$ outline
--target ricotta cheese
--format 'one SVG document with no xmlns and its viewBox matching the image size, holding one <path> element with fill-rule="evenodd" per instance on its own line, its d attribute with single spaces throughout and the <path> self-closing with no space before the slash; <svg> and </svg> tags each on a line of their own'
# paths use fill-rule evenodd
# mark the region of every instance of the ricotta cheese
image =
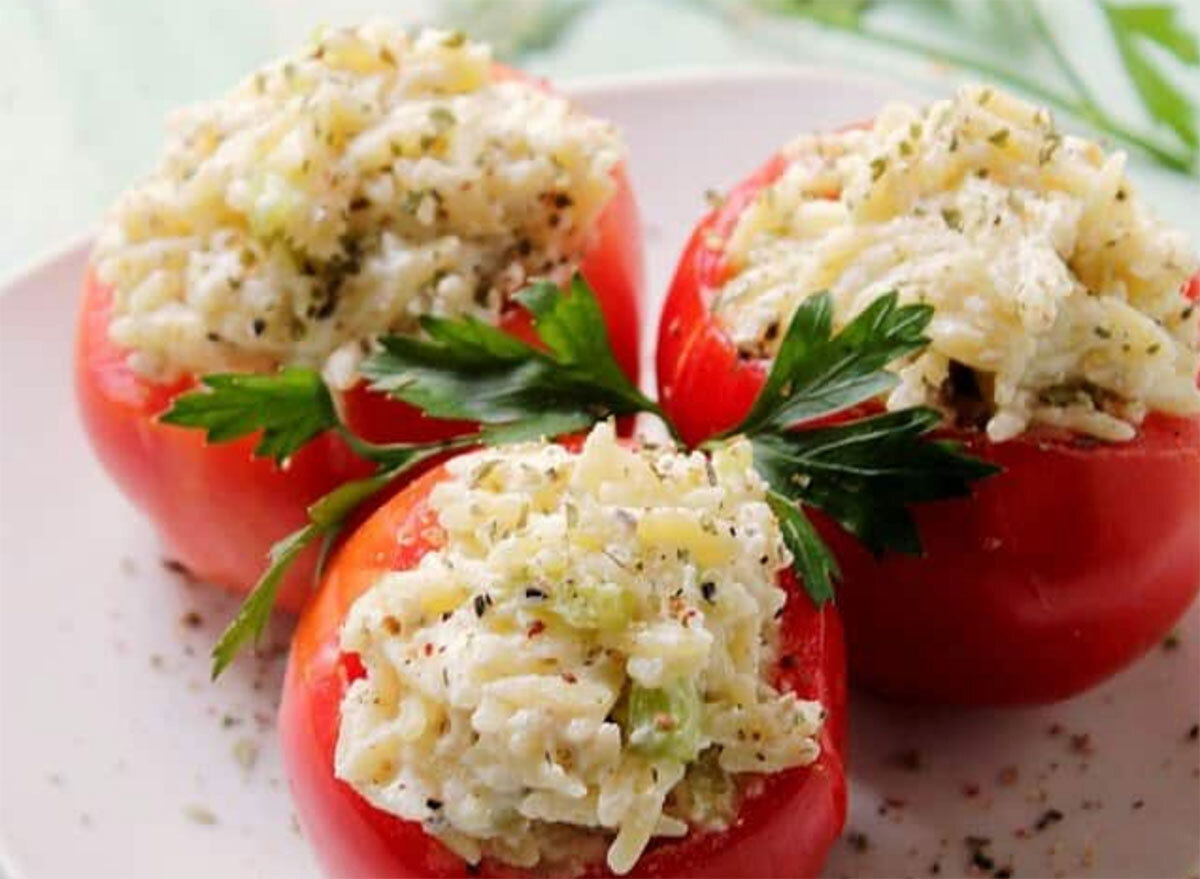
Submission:
<svg viewBox="0 0 1200 879">
<path fill-rule="evenodd" d="M 378 808 L 419 823 L 472 864 L 486 856 L 519 866 L 566 865 L 604 856 L 615 873 L 631 869 L 653 836 L 683 836 L 693 827 L 719 829 L 735 819 L 738 798 L 756 776 L 815 761 L 822 708 L 771 685 L 778 658 L 779 614 L 787 598 L 776 577 L 790 560 L 744 440 L 705 456 L 621 445 L 607 423 L 595 428 L 578 453 L 547 443 L 480 451 L 449 462 L 450 479 L 436 485 L 429 500 L 439 519 L 441 548 L 426 554 L 414 569 L 387 574 L 353 604 L 341 632 L 341 647 L 361 658 L 367 674 L 350 685 L 342 703 L 335 772 Z"/>
<path fill-rule="evenodd" d="M 1105 155 L 1097 144 L 1058 132 L 1049 113 L 989 87 L 969 87 L 924 109 L 895 104 L 883 110 L 870 127 L 801 137 L 784 150 L 790 166 L 745 210 L 725 246 L 732 274 L 714 299 L 714 312 L 746 356 L 771 357 L 798 303 L 815 292 L 829 289 L 835 301 L 835 321 L 842 325 L 884 292 L 897 290 L 903 302 L 927 302 L 935 307 L 928 349 L 894 366 L 901 380 L 886 402 L 891 409 L 926 403 L 982 426 L 997 441 L 1013 438 L 1032 424 L 1054 425 L 1109 440 L 1128 440 L 1148 410 L 1186 416 L 1200 411 L 1197 387 L 1197 316 L 1181 290 L 1199 265 L 1183 233 L 1156 220 L 1125 175 L 1125 154 Z"/>
<path fill-rule="evenodd" d="M 599 214 L 615 190 L 612 174 L 624 150 L 614 129 L 532 83 L 497 75 L 488 48 L 453 32 L 425 30 L 414 37 L 380 23 L 353 28 L 322 30 L 304 51 L 255 72 L 224 98 L 183 110 L 173 117 L 162 162 L 148 178 L 121 197 L 104 222 L 92 259 L 97 277 L 114 289 L 110 337 L 132 352 L 131 362 L 140 373 L 163 380 L 181 373 L 263 369 L 284 363 L 324 368 L 336 385 L 349 384 L 363 347 L 378 334 L 414 332 L 421 314 L 494 320 L 509 293 L 534 276 L 564 280 L 577 265 Z"/>
</svg>

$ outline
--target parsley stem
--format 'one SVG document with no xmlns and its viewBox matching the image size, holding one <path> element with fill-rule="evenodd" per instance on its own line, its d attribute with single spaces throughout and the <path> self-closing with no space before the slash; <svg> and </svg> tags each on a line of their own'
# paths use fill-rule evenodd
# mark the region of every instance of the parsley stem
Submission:
<svg viewBox="0 0 1200 879">
<path fill-rule="evenodd" d="M 403 458 L 411 456 L 415 459 L 424 460 L 434 453 L 480 444 L 480 438 L 474 434 L 461 435 L 438 441 L 414 444 L 408 443 L 393 443 L 387 444 L 373 443 L 358 436 L 341 421 L 336 428 L 337 433 L 358 456 L 385 466 L 393 463 L 398 457 Z"/>
</svg>

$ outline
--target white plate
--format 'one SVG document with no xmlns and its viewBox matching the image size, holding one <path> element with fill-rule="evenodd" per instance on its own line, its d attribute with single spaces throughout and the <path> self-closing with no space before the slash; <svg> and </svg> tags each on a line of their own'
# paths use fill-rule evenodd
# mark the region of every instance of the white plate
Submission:
<svg viewBox="0 0 1200 879">
<path fill-rule="evenodd" d="M 227 597 L 164 569 L 151 529 L 111 487 L 84 445 L 71 392 L 71 345 L 76 294 L 86 256 L 81 244 L 12 283 L 0 299 L 0 792 L 0 872 L 13 877 L 314 876 L 314 864 L 294 822 L 272 728 L 283 646 L 268 657 L 241 661 L 216 686 L 207 683 L 207 650 L 233 605 Z M 1179 876 L 1196 874 L 1199 818 L 1198 744 L 1186 738 L 1200 707 L 1200 617 L 1194 607 L 1180 628 L 1178 648 L 1155 651 L 1130 671 L 1081 699 L 1045 709 L 964 712 L 912 710 L 857 696 L 853 705 L 851 834 L 835 849 L 828 870 L 833 875 L 965 875 L 970 856 L 966 837 L 986 837 L 996 870 L 1011 867 L 1015 875 Z M 863 118 L 898 91 L 886 84 L 815 71 L 613 83 L 576 91 L 583 104 L 623 125 L 631 147 L 633 176 L 646 218 L 651 290 L 661 292 L 689 226 L 702 211 L 704 188 L 731 184 L 795 132 Z M 647 308 L 647 346 L 653 343 L 655 304 Z M 285 645 L 287 621 L 280 621 L 272 643 Z"/>
</svg>

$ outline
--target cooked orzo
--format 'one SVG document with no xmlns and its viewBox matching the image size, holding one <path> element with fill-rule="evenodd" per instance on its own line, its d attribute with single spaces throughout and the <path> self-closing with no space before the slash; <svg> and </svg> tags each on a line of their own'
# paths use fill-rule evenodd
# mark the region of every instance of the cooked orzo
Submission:
<svg viewBox="0 0 1200 879">
<path fill-rule="evenodd" d="M 705 455 L 622 445 L 606 423 L 595 428 L 578 452 L 544 443 L 486 450 L 455 459 L 429 498 L 440 524 L 439 544 L 412 569 L 388 574 L 355 601 L 341 630 L 341 648 L 360 657 L 367 673 L 350 686 L 342 702 L 335 772 L 380 809 L 418 823 L 471 863 L 488 856 L 521 867 L 600 860 L 620 874 L 631 869 L 652 838 L 725 827 L 735 818 L 739 798 L 758 775 L 814 762 L 823 707 L 774 688 L 780 610 L 788 598 L 776 579 L 790 559 L 743 440 Z"/>
<path fill-rule="evenodd" d="M 616 131 L 531 82 L 499 74 L 486 47 L 453 32 L 426 30 L 414 36 L 383 24 L 321 30 L 304 50 L 254 72 L 224 98 L 183 110 L 172 118 L 164 156 L 155 172 L 120 198 L 105 220 L 92 258 L 96 275 L 114 290 L 110 336 L 131 351 L 131 364 L 153 379 L 230 369 L 259 369 L 287 363 L 322 368 L 336 385 L 350 384 L 361 349 L 380 333 L 415 331 L 420 315 L 496 317 L 508 294 L 534 276 L 564 280 L 577 265 L 599 214 L 615 190 L 613 172 L 624 152 Z"/>
<path fill-rule="evenodd" d="M 1181 292 L 1199 263 L 1184 234 L 1157 220 L 1125 174 L 1125 154 L 1105 154 L 1098 144 L 1059 132 L 1048 112 L 989 87 L 969 87 L 924 109 L 898 104 L 887 106 L 868 127 L 801 137 L 785 149 L 788 169 L 744 211 L 728 241 L 714 243 L 726 249 L 732 275 L 715 298 L 714 312 L 747 357 L 770 357 L 799 302 L 816 291 L 831 290 L 838 322 L 844 323 L 883 292 L 896 289 L 904 301 L 926 301 L 935 308 L 927 350 L 895 366 L 901 380 L 887 402 L 891 409 L 926 403 L 942 408 L 949 417 L 984 427 L 992 440 L 1011 439 L 1032 424 L 1058 426 L 1109 440 L 1128 440 L 1150 410 L 1185 416 L 1199 412 L 1196 310 Z"/>
</svg>

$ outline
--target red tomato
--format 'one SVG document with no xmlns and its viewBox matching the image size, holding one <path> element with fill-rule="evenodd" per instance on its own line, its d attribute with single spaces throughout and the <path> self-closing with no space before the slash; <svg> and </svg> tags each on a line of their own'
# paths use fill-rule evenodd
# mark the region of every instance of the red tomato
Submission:
<svg viewBox="0 0 1200 879">
<path fill-rule="evenodd" d="M 434 545 L 436 517 L 427 502 L 429 491 L 447 475 L 441 466 L 421 477 L 381 507 L 339 550 L 315 599 L 310 603 L 296 630 L 285 681 L 279 724 L 286 766 L 300 821 L 327 874 L 342 877 L 428 877 L 520 876 L 529 874 L 487 861 L 474 870 L 416 824 L 376 809 L 334 774 L 333 765 L 341 699 L 349 682 L 362 673 L 357 657 L 340 653 L 337 633 L 351 603 L 386 571 L 412 568 Z M 796 659 L 779 670 L 778 685 L 807 698 L 821 700 L 830 716 L 820 735 L 821 755 L 815 764 L 766 777 L 761 793 L 744 802 L 737 824 L 728 831 L 653 843 L 629 875 L 640 877 L 815 877 L 845 820 L 846 792 L 843 765 L 846 711 L 843 644 L 840 621 L 830 605 L 817 611 L 789 575 L 782 581 L 790 596 L 782 623 L 782 651 Z M 601 865 L 585 873 L 586 877 L 611 875 Z"/>
<path fill-rule="evenodd" d="M 351 453 L 340 439 L 327 434 L 303 448 L 284 469 L 250 456 L 256 437 L 210 447 L 199 431 L 159 424 L 156 420 L 175 396 L 195 384 L 192 377 L 168 385 L 151 383 L 132 372 L 125 362 L 126 354 L 107 337 L 112 294 L 89 273 L 85 280 L 76 349 L 76 389 L 85 428 L 102 463 L 127 496 L 153 521 L 169 553 L 199 578 L 236 591 L 246 591 L 260 576 L 270 545 L 306 522 L 306 506 L 342 482 L 369 473 L 370 467 Z M 629 377 L 638 377 L 639 302 L 642 284 L 642 256 L 638 215 L 626 172 L 622 166 L 615 173 L 617 192 L 602 214 L 580 268 L 601 303 L 617 360 Z M 413 408 L 358 387 L 344 395 L 346 419 L 357 432 L 374 442 L 427 441 L 469 431 L 470 423 L 429 419 Z M 297 611 L 310 591 L 317 551 L 315 546 L 292 567 L 280 591 L 280 606 Z M 529 314 L 515 304 L 501 319 L 504 329 L 527 340 L 533 337 Z"/>
<path fill-rule="evenodd" d="M 1003 466 L 1006 472 L 978 484 L 973 498 L 925 504 L 915 511 L 926 554 L 920 559 L 891 554 L 877 560 L 838 526 L 818 513 L 813 517 L 840 560 L 844 576 L 837 598 L 846 625 L 851 679 L 873 689 L 902 698 L 958 703 L 1019 703 L 1057 700 L 1084 690 L 1129 664 L 1164 636 L 1194 598 L 1200 583 L 1200 418 L 1182 419 L 1152 414 L 1131 443 L 1105 444 L 1037 430 L 997 445 L 978 433 L 944 431 L 966 442 L 972 454 Z M 661 320 L 657 360 L 660 400 L 690 444 L 736 424 L 746 413 L 764 381 L 767 363 L 742 358 L 710 311 L 711 298 L 730 273 L 722 252 L 707 245 L 710 235 L 727 238 L 744 207 L 787 166 L 778 156 L 733 191 L 727 202 L 700 222 L 679 262 Z M 1193 299 L 1200 290 L 1199 277 L 1188 286 Z"/>
</svg>

